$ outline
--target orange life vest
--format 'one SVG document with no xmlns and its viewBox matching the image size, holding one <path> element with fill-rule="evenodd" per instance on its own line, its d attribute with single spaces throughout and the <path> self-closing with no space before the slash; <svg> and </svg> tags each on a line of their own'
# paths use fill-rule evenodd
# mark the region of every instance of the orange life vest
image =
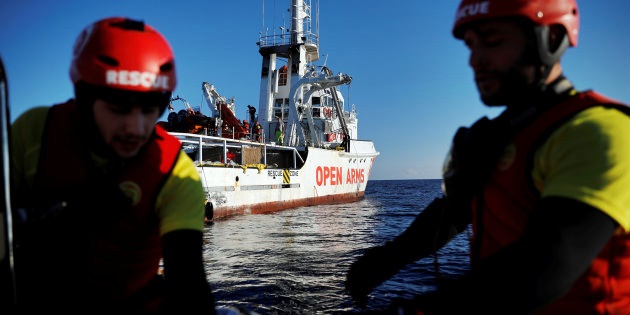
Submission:
<svg viewBox="0 0 630 315">
<path fill-rule="evenodd" d="M 87 243 L 92 247 L 81 254 L 88 257 L 77 257 L 88 265 L 84 270 L 85 275 L 79 275 L 85 282 L 86 287 L 80 289 L 99 294 L 103 301 L 123 301 L 146 286 L 156 275 L 161 257 L 161 251 L 159 223 L 155 210 L 156 199 L 163 185 L 171 173 L 181 149 L 181 142 L 169 134 L 162 128 L 156 125 L 153 137 L 137 157 L 131 159 L 116 173 L 103 177 L 112 183 L 115 191 L 121 189 L 133 201 L 119 207 L 124 210 L 111 218 L 109 213 L 87 215 L 93 208 L 81 209 L 87 218 L 96 218 L 96 220 L 76 223 L 87 227 L 88 235 L 76 235 L 83 245 Z M 53 198 L 70 194 L 86 184 L 89 179 L 90 164 L 85 134 L 85 130 L 81 130 L 77 105 L 71 100 L 66 103 L 54 106 L 50 109 L 47 125 L 44 134 L 36 187 L 41 187 L 36 193 Z M 94 206 L 114 197 L 106 192 L 93 192 L 98 199 L 93 201 Z M 99 214 L 108 223 L 97 232 L 90 233 L 91 226 L 100 226 Z M 105 209 L 113 212 L 120 209 Z"/>
<path fill-rule="evenodd" d="M 484 188 L 482 198 L 473 201 L 473 226 L 475 238 L 471 247 L 473 251 L 473 261 L 484 259 L 519 238 L 529 215 L 539 200 L 539 194 L 533 185 L 531 177 L 533 154 L 550 133 L 575 114 L 591 106 L 611 106 L 630 113 L 627 107 L 597 93 L 590 91 L 578 94 L 566 101 L 552 107 L 512 138 L 512 147 L 506 151 L 503 159 L 494 170 Z M 591 264 L 588 270 L 574 284 L 569 293 L 543 310 L 539 314 L 630 314 L 630 235 L 615 235 Z"/>
</svg>

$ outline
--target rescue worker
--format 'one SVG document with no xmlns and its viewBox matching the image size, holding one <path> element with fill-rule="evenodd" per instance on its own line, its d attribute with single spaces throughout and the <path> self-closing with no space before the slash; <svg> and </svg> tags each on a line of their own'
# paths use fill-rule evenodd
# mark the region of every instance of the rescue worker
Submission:
<svg viewBox="0 0 630 315">
<path fill-rule="evenodd" d="M 278 122 L 275 128 L 276 144 L 281 145 L 283 145 L 284 137 L 284 125 L 282 119 L 279 117 L 277 117 Z"/>
<path fill-rule="evenodd" d="M 256 108 L 250 105 L 247 105 L 249 114 L 250 115 L 250 119 L 251 121 L 255 121 L 255 118 Z"/>
<path fill-rule="evenodd" d="M 575 0 L 463 0 L 459 5 L 453 29 L 454 36 L 463 41 L 470 51 L 469 62 L 481 100 L 488 106 L 506 106 L 504 111 L 494 119 L 482 118 L 471 126 L 457 130 L 444 170 L 444 195 L 426 207 L 403 233 L 382 245 L 370 248 L 352 264 L 347 275 L 346 288 L 356 300 L 363 303 L 370 292 L 409 263 L 435 253 L 458 233 L 465 231 L 472 222 L 471 269 L 463 277 L 441 284 L 434 290 L 411 299 L 394 302 L 388 311 L 407 314 L 630 314 L 630 147 L 630 120 L 626 106 L 593 91 L 577 91 L 563 74 L 560 60 L 566 48 L 578 44 L 579 11 Z"/>
<path fill-rule="evenodd" d="M 204 218 L 204 196 L 199 177 L 191 160 L 181 149 L 181 143 L 155 123 L 167 107 L 176 83 L 174 56 L 169 43 L 156 29 L 140 21 L 114 17 L 100 20 L 83 29 L 74 46 L 70 72 L 75 91 L 74 98 L 51 107 L 32 108 L 16 119 L 11 128 L 12 162 L 12 187 L 15 215 L 17 303 L 20 313 L 29 314 L 62 312 L 66 314 L 215 314 L 214 300 L 206 279 L 202 255 Z M 158 272 L 163 258 L 163 276 Z"/>
<path fill-rule="evenodd" d="M 250 137 L 250 126 L 247 120 L 243 120 L 243 124 L 242 124 L 244 129 L 246 130 L 246 134 L 245 136 L 248 140 Z"/>
<path fill-rule="evenodd" d="M 257 120 L 254 126 L 255 137 L 255 141 L 260 142 L 262 142 L 262 127 L 258 121 Z"/>
</svg>

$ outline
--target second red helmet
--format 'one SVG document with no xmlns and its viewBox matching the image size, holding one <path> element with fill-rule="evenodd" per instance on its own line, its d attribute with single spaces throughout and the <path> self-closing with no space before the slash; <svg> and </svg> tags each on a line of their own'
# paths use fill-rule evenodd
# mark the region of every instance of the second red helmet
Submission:
<svg viewBox="0 0 630 315">
<path fill-rule="evenodd" d="M 579 20 L 578 9 L 576 0 L 463 0 L 459 6 L 456 15 L 453 30 L 454 37 L 462 39 L 464 26 L 470 23 L 490 18 L 517 16 L 524 17 L 531 21 L 537 25 L 548 25 L 557 24 L 561 25 L 565 28 L 571 46 L 576 46 L 578 42 Z"/>
</svg>

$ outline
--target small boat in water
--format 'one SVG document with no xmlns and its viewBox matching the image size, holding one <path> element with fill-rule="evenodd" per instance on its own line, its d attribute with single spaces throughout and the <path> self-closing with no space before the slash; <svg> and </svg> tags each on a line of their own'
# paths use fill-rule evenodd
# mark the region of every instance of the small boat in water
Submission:
<svg viewBox="0 0 630 315">
<path fill-rule="evenodd" d="M 249 121 L 236 119 L 234 99 L 229 100 L 221 95 L 211 83 L 202 82 L 202 92 L 211 111 L 211 116 L 206 116 L 191 107 L 185 99 L 178 97 L 172 99 L 168 121 L 157 122 L 182 141 L 185 150 L 195 162 L 206 194 L 206 219 L 210 220 L 239 215 L 271 212 L 303 206 L 353 202 L 363 198 L 373 164 L 379 154 L 371 140 L 359 140 L 357 112 L 354 106 L 347 110 L 343 95 L 336 87 L 352 82 L 352 78 L 346 74 L 335 74 L 327 67 L 313 65 L 319 58 L 319 36 L 312 31 L 311 0 L 292 0 L 290 8 L 292 18 L 291 27 L 280 34 L 261 34 L 258 45 L 262 60 L 259 109 L 249 106 Z M 173 104 L 176 100 L 186 104 L 184 109 L 176 111 Z"/>
</svg>

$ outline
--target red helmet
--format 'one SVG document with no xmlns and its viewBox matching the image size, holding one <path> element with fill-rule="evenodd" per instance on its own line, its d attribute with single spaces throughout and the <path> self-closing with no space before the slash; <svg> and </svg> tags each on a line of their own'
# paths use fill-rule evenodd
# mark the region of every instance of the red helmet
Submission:
<svg viewBox="0 0 630 315">
<path fill-rule="evenodd" d="M 576 0 L 462 0 L 458 8 L 453 29 L 453 33 L 455 37 L 461 39 L 463 35 L 463 26 L 469 23 L 489 18 L 515 16 L 521 16 L 527 18 L 535 24 L 544 26 L 558 24 L 562 25 L 565 29 L 571 46 L 576 46 L 578 41 L 579 18 Z"/>
<path fill-rule="evenodd" d="M 84 82 L 94 86 L 137 92 L 172 92 L 176 85 L 176 78 L 173 52 L 168 42 L 157 30 L 141 21 L 132 20 L 121 17 L 114 17 L 97 21 L 83 30 L 76 41 L 73 50 L 73 56 L 70 71 L 70 76 L 73 83 Z"/>
</svg>

